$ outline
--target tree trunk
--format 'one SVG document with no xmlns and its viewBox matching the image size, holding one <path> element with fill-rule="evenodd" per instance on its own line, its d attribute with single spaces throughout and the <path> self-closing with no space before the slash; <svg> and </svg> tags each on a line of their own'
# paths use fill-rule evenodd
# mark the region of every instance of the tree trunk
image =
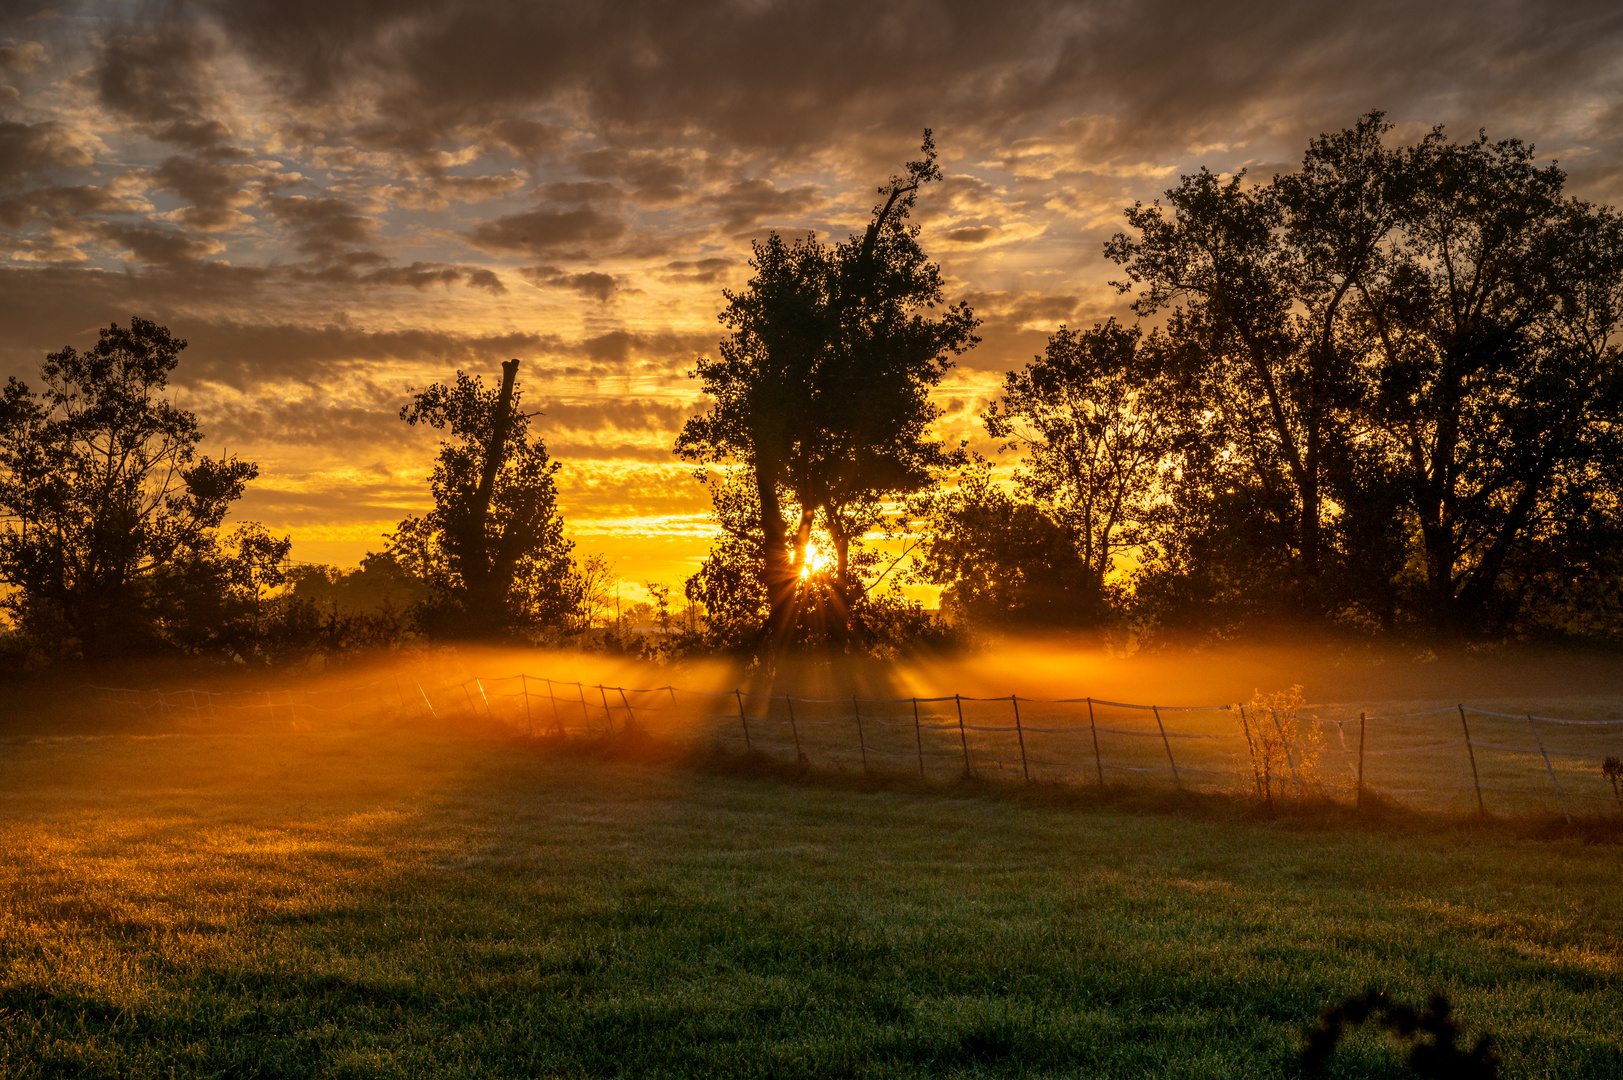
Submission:
<svg viewBox="0 0 1623 1080">
<path fill-rule="evenodd" d="M 849 578 L 849 552 L 850 538 L 841 521 L 838 512 L 831 507 L 825 507 L 825 516 L 836 554 L 836 570 L 827 626 L 829 637 L 843 649 L 850 636 L 850 604 L 851 592 Z"/>
<path fill-rule="evenodd" d="M 490 442 L 486 450 L 479 486 L 476 491 L 466 548 L 463 555 L 464 578 L 468 593 L 468 612 L 471 630 L 487 632 L 498 629 L 506 623 L 502 609 L 507 583 L 499 580 L 492 567 L 487 526 L 495 479 L 503 460 L 512 411 L 512 396 L 520 360 L 514 358 L 502 364 L 503 379 L 497 403 Z"/>
<path fill-rule="evenodd" d="M 758 498 L 764 535 L 763 576 L 769 604 L 769 613 L 766 631 L 770 648 L 775 652 L 781 651 L 789 642 L 795 623 L 795 602 L 797 590 L 797 571 L 789 550 L 789 538 L 777 492 L 777 464 L 775 460 L 764 457 L 757 441 L 757 456 L 755 466 Z"/>
</svg>

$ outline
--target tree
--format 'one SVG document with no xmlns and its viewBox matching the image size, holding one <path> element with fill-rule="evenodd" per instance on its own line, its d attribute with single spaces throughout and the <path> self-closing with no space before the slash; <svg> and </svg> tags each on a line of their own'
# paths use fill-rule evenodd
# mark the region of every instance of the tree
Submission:
<svg viewBox="0 0 1623 1080">
<path fill-rule="evenodd" d="M 1371 409 L 1418 524 L 1425 565 L 1425 612 L 1434 628 L 1452 634 L 1479 631 L 1491 624 L 1506 570 L 1560 505 L 1562 491 L 1600 479 L 1594 469 L 1618 458 L 1614 419 L 1619 401 L 1619 353 L 1615 338 L 1623 308 L 1623 226 L 1615 213 L 1561 197 L 1565 176 L 1555 165 L 1535 166 L 1532 147 L 1517 141 L 1448 143 L 1438 129 L 1403 154 L 1410 189 L 1397 211 L 1400 232 L 1388 263 L 1359 281 L 1378 382 Z"/>
<path fill-rule="evenodd" d="M 1147 520 L 1162 459 L 1169 452 L 1177 405 L 1159 381 L 1154 350 L 1141 350 L 1139 329 L 1122 327 L 1113 319 L 1082 333 L 1063 327 L 1051 337 L 1043 356 L 1005 378 L 1003 397 L 990 405 L 983 418 L 989 434 L 1005 441 L 1000 449 L 1018 449 L 1025 454 L 1017 485 L 1047 517 L 1060 526 L 1080 558 L 1090 597 L 1078 606 L 1096 616 L 1102 612 L 1107 578 L 1130 534 Z"/>
<path fill-rule="evenodd" d="M 219 582 L 253 575 L 285 557 L 289 544 L 254 531 L 239 535 L 236 554 L 220 550 L 216 534 L 230 507 L 257 473 L 257 466 L 234 457 L 212 458 L 196 453 L 203 436 L 195 417 L 163 397 L 185 342 L 150 321 L 133 317 L 128 327 L 108 326 L 87 353 L 68 347 L 45 358 L 38 393 L 14 377 L 8 381 L 0 401 L 0 579 L 13 589 L 3 604 L 22 629 L 56 653 L 97 658 L 179 644 L 170 630 L 182 618 L 183 582 L 211 567 Z M 191 621 L 204 619 L 194 590 Z"/>
<path fill-rule="evenodd" d="M 917 563 L 924 579 L 942 586 L 941 609 L 961 622 L 979 625 L 1075 626 L 1099 622 L 1103 600 L 1089 566 L 1082 560 L 1070 531 L 1033 502 L 1018 501 L 992 484 L 989 467 L 983 462 L 965 472 L 957 489 L 936 497 L 929 513 L 930 538 Z"/>
<path fill-rule="evenodd" d="M 479 378 L 459 371 L 453 385 L 431 384 L 399 411 L 402 420 L 446 431 L 430 481 L 435 509 L 402 521 L 392 539 L 390 553 L 414 576 L 428 585 L 431 595 L 418 606 L 419 619 L 426 631 L 441 637 L 506 637 L 543 628 L 564 626 L 574 618 L 572 543 L 563 537 L 563 521 L 556 508 L 555 464 L 549 460 L 543 441 L 528 434 L 529 416 L 518 409 L 523 395 L 515 387 L 517 360 L 506 363 L 502 388 L 487 391 Z"/>
<path fill-rule="evenodd" d="M 831 247 L 808 237 L 787 244 L 776 234 L 754 245 L 754 276 L 743 293 L 728 293 L 721 321 L 730 331 L 716 358 L 702 358 L 694 373 L 714 402 L 710 411 L 687 422 L 676 443 L 676 451 L 691 462 L 741 464 L 752 476 L 761 534 L 759 555 L 768 611 L 766 630 L 775 648 L 787 643 L 794 630 L 808 542 L 820 514 L 835 553 L 827 622 L 836 642 L 845 636 L 852 607 L 866 590 L 851 554 L 862 533 L 876 521 L 881 500 L 921 490 L 939 469 L 961 462 L 961 454 L 929 436 L 939 411 L 928 396 L 951 365 L 951 356 L 974 345 L 977 321 L 966 304 L 945 307 L 939 268 L 926 260 L 910 217 L 920 187 L 940 177 L 931 136 L 926 130 L 921 157 L 888 183 L 863 235 Z M 790 502 L 799 508 L 793 526 L 784 511 Z"/>
<path fill-rule="evenodd" d="M 1374 621 L 1390 630 L 1404 616 L 1448 634 L 1508 632 L 1556 558 L 1579 559 L 1577 537 L 1607 534 L 1603 517 L 1615 503 L 1617 345 L 1623 275 L 1623 233 L 1616 214 L 1562 197 L 1564 175 L 1520 141 L 1451 143 L 1438 129 L 1411 147 L 1386 148 L 1390 125 L 1374 112 L 1350 129 L 1311 141 L 1300 171 L 1258 186 L 1201 172 L 1167 193 L 1168 207 L 1135 205 L 1126 214 L 1138 236 L 1115 236 L 1105 251 L 1125 268 L 1139 314 L 1165 313 L 1163 382 L 1186 402 L 1170 482 L 1139 591 L 1184 609 L 1259 613 L 1258 598 L 1274 595 L 1297 616 Z M 1587 523 L 1555 540 L 1559 518 L 1577 514 Z M 1412 562 L 1423 567 L 1418 588 L 1408 581 Z"/>
</svg>

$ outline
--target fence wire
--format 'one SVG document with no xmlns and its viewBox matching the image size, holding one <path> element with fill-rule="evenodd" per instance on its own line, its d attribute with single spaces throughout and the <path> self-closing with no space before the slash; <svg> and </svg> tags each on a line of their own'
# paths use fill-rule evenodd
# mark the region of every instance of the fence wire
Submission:
<svg viewBox="0 0 1623 1080">
<path fill-rule="evenodd" d="M 1570 820 L 1575 807 L 1622 809 L 1623 719 L 1583 719 L 1507 713 L 1468 705 L 1387 715 L 1332 705 L 1286 717 L 1237 705 L 1157 705 L 1089 698 L 1043 699 L 1020 697 L 809 698 L 744 691 L 700 691 L 669 686 L 630 688 L 519 674 L 430 687 L 398 676 L 352 687 L 277 691 L 140 690 L 94 687 L 104 702 L 168 722 L 206 729 L 244 723 L 295 730 L 405 715 L 499 723 L 530 737 L 589 738 L 636 731 L 694 746 L 749 752 L 826 769 L 949 779 L 958 775 L 1032 783 L 1158 787 L 1189 791 L 1247 793 L 1264 799 L 1323 798 L 1359 803 L 1371 795 L 1402 803 L 1509 813 L 1557 809 Z"/>
</svg>

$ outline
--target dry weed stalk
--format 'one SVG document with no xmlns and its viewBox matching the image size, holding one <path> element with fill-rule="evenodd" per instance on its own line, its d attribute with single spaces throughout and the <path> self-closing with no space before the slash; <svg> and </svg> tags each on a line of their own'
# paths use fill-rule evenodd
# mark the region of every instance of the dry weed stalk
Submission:
<svg viewBox="0 0 1623 1080">
<path fill-rule="evenodd" d="M 1252 699 L 1238 708 L 1247 732 L 1258 794 L 1271 803 L 1276 796 L 1302 798 L 1322 791 L 1320 764 L 1324 742 L 1324 728 L 1319 721 L 1301 716 L 1300 711 L 1303 701 L 1302 686 L 1295 685 L 1287 689 L 1271 693 L 1255 692 Z"/>
</svg>

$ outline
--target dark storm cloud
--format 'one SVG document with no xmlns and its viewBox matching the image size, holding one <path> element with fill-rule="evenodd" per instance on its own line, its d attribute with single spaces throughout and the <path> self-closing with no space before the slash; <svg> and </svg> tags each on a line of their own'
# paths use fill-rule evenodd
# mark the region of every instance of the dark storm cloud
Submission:
<svg viewBox="0 0 1623 1080">
<path fill-rule="evenodd" d="M 376 85 L 380 110 L 433 128 L 531 106 L 582 103 L 596 123 L 648 134 L 691 128 L 727 144 L 787 148 L 865 130 L 907 131 L 928 122 L 990 134 L 1038 115 L 1108 115 L 1115 122 L 1096 131 L 1101 155 L 1181 148 L 1202 135 L 1298 137 L 1376 106 L 1453 112 L 1468 123 L 1491 108 L 1522 115 L 1588 93 L 1573 83 L 1574 72 L 1607 72 L 1623 25 L 1623 10 L 1608 0 L 1538 3 L 1527 0 L 1305 4 L 1290 0 L 1224 6 L 1178 1 L 986 4 L 977 0 L 913 0 L 876 7 L 865 0 L 758 4 L 583 0 L 542 5 L 514 0 L 482 0 L 454 5 L 415 0 L 336 4 L 311 0 L 246 0 L 217 8 L 228 33 L 280 79 L 291 97 L 310 103 Z"/>
<path fill-rule="evenodd" d="M 674 261 L 666 264 L 661 275 L 661 280 L 671 283 L 711 285 L 724 280 L 731 268 L 737 264 L 733 259 L 713 257 L 693 261 L 683 260 Z"/>
<path fill-rule="evenodd" d="M 610 273 L 595 272 L 569 273 L 555 266 L 522 267 L 519 272 L 525 279 L 538 287 L 548 287 L 568 289 L 600 302 L 606 302 L 612 299 L 625 288 L 623 281 Z"/>
<path fill-rule="evenodd" d="M 114 247 L 125 249 L 136 259 L 147 264 L 161 266 L 183 266 L 197 261 L 220 250 L 220 244 L 177 230 L 158 226 L 112 222 L 103 222 L 95 226 L 95 230 L 103 240 Z"/>
<path fill-rule="evenodd" d="M 498 294 L 507 291 L 500 277 L 488 269 L 471 266 L 418 261 L 405 266 L 377 265 L 383 257 L 374 252 L 355 252 L 333 264 L 322 266 L 320 270 L 310 271 L 295 267 L 289 271 L 296 280 L 361 285 L 402 286 L 420 290 L 436 285 L 448 286 L 460 284 Z"/>
<path fill-rule="evenodd" d="M 255 203 L 259 196 L 248 187 L 257 182 L 262 187 L 273 178 L 264 167 L 256 164 L 223 162 L 202 156 L 178 155 L 164 160 L 151 175 L 158 189 L 174 193 L 191 204 L 180 212 L 180 220 L 193 227 L 205 231 L 221 230 L 248 223 L 252 219 L 240 209 Z"/>
<path fill-rule="evenodd" d="M 730 234 L 741 234 L 761 224 L 785 224 L 820 203 L 815 187 L 809 185 L 780 189 L 772 181 L 764 179 L 750 179 L 736 182 L 706 200 L 706 207 L 710 214 L 720 216 L 720 227 Z"/>
<path fill-rule="evenodd" d="M 214 148 L 230 137 L 231 131 L 216 115 L 222 104 L 222 92 L 211 69 L 219 45 L 200 24 L 170 19 L 146 31 L 114 35 L 107 41 L 94 74 L 101 101 L 112 111 L 143 126 L 157 139 L 194 149 Z"/>
<path fill-rule="evenodd" d="M 532 256 L 556 255 L 571 250 L 584 253 L 584 245 L 608 243 L 622 237 L 628 231 L 625 221 L 592 208 L 579 208 L 566 210 L 542 209 L 502 216 L 481 224 L 465 235 L 469 242 L 480 249 L 496 253 L 520 253 Z"/>
<path fill-rule="evenodd" d="M 68 126 L 57 121 L 25 122 L 0 121 L 0 185 L 11 185 L 26 178 L 90 166 L 94 159 L 81 138 Z"/>
</svg>

